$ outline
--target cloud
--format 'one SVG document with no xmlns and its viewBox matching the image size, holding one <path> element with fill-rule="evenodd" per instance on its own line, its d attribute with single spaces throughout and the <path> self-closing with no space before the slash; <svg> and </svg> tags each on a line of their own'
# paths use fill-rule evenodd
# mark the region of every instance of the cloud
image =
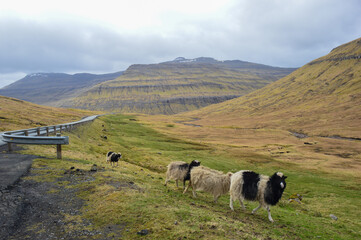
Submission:
<svg viewBox="0 0 361 240">
<path fill-rule="evenodd" d="M 44 72 L 64 72 L 68 73 L 83 72 L 103 73 L 124 70 L 131 64 L 144 63 L 154 63 L 169 60 L 179 56 L 190 58 L 205 56 L 223 60 L 237 59 L 284 67 L 299 67 L 314 59 L 326 54 L 333 48 L 341 44 L 358 38 L 361 28 L 360 2 L 356 0 L 343 1 L 333 0 L 304 1 L 288 0 L 259 0 L 201 1 L 196 4 L 191 1 L 177 1 L 176 8 L 167 1 L 157 0 L 153 2 L 137 0 L 130 5 L 124 5 L 127 1 L 118 7 L 110 5 L 111 1 L 102 4 L 107 7 L 99 9 L 100 5 L 89 5 L 89 11 L 80 4 L 71 7 L 71 1 L 57 6 L 46 9 L 46 1 L 43 9 L 28 5 L 36 12 L 5 9 L 0 16 L 0 74 Z"/>
</svg>

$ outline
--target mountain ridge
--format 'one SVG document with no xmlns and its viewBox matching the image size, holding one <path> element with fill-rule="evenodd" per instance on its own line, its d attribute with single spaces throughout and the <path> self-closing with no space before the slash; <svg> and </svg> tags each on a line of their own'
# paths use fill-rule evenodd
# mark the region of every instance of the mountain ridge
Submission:
<svg viewBox="0 0 361 240">
<path fill-rule="evenodd" d="M 76 96 L 90 87 L 97 84 L 120 76 L 124 72 L 114 72 L 116 73 L 101 74 L 79 73 L 74 74 L 58 73 L 34 73 L 26 75 L 25 77 L 15 82 L 0 89 L 0 95 L 16 98 L 34 103 L 57 107 L 61 106 L 63 101 Z"/>
<path fill-rule="evenodd" d="M 237 97 L 254 90 L 262 87 L 286 75 L 295 70 L 294 68 L 280 68 L 234 60 L 230 61 L 219 61 L 212 58 L 203 57 L 194 59 L 187 59 L 179 56 L 176 60 L 154 64 L 133 64 L 118 78 L 97 85 L 82 94 L 64 107 L 72 107 L 95 110 L 125 112 L 137 112 L 151 114 L 174 114 L 180 112 L 189 111 L 232 98 Z M 152 105 L 151 109 L 145 107 Z M 175 103 L 174 99 L 180 100 Z M 160 106 L 156 107 L 157 101 Z M 196 100 L 192 103 L 191 99 Z"/>
</svg>

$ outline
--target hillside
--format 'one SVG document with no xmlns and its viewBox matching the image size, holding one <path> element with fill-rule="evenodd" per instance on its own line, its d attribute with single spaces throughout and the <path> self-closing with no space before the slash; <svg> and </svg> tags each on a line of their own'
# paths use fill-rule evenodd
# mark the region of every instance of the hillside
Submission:
<svg viewBox="0 0 361 240">
<path fill-rule="evenodd" d="M 102 82 L 113 79 L 121 75 L 123 72 L 115 72 L 117 73 L 103 74 L 98 75 L 86 73 L 80 73 L 71 75 L 63 73 L 38 73 L 30 74 L 19 80 L 1 89 L 0 90 L 0 95 L 11 97 L 39 104 L 50 106 L 56 106 L 58 107 L 62 105 L 70 98 L 77 96 L 82 92 L 95 85 Z"/>
<path fill-rule="evenodd" d="M 0 96 L 0 132 L 4 131 L 21 129 L 37 127 L 58 124 L 80 120 L 84 116 L 94 115 L 94 112 L 82 110 L 68 109 L 57 108 L 51 107 L 42 106 L 21 100 L 16 99 L 8 97 Z"/>
<path fill-rule="evenodd" d="M 355 178 L 348 175 L 340 176 L 344 166 L 338 165 L 334 174 L 327 174 L 321 169 L 309 170 L 282 158 L 283 155 L 292 155 L 299 162 L 306 162 L 309 158 L 308 151 L 304 144 L 301 152 L 288 144 L 280 145 L 278 139 L 271 139 L 278 149 L 282 147 L 291 153 L 278 154 L 260 149 L 252 149 L 251 145 L 240 147 L 203 143 L 199 143 L 200 138 L 184 139 L 174 135 L 168 136 L 160 133 L 142 122 L 135 116 L 111 115 L 101 116 L 93 122 L 79 127 L 67 133 L 72 143 L 63 147 L 63 160 L 54 159 L 54 146 L 32 145 L 26 146 L 25 153 L 43 156 L 34 161 L 29 173 L 20 183 L 34 193 L 16 200 L 8 205 L 12 207 L 23 204 L 21 219 L 14 226 L 10 225 L 12 232 L 11 239 L 46 239 L 49 235 L 56 239 L 225 239 L 360 239 L 361 234 L 360 230 L 359 211 L 361 204 L 359 200 L 361 178 Z M 255 214 L 251 214 L 252 209 L 259 203 L 246 201 L 246 209 L 242 210 L 239 203 L 235 202 L 235 212 L 229 209 L 229 194 L 222 195 L 215 204 L 212 195 L 199 190 L 194 198 L 190 191 L 184 195 L 181 185 L 177 188 L 174 180 L 164 187 L 166 166 L 172 161 L 189 161 L 198 159 L 202 165 L 224 172 L 234 172 L 244 169 L 250 169 L 260 173 L 270 175 L 279 170 L 287 175 L 287 186 L 280 202 L 271 208 L 274 223 L 268 222 L 266 210 L 261 209 Z M 120 152 L 124 155 L 116 168 L 107 163 L 104 157 L 108 150 Z M 301 204 L 287 199 L 299 193 L 302 197 Z M 107 139 L 102 138 L 99 133 L 106 131 Z M 337 221 L 329 216 L 337 216 Z M 247 135 L 248 141 L 253 135 Z M 274 145 L 267 145 L 270 150 Z"/>
<path fill-rule="evenodd" d="M 361 39 L 357 39 L 351 42 L 335 48 L 327 55 L 311 62 L 287 76 L 261 89 L 239 98 L 215 105 L 188 114 L 182 115 L 187 117 L 198 118 L 193 124 L 212 126 L 230 126 L 242 128 L 277 128 L 314 135 L 329 136 L 339 135 L 344 137 L 361 138 Z"/>
<path fill-rule="evenodd" d="M 67 106 L 86 109 L 111 111 L 120 112 L 137 112 L 151 114 L 171 114 L 198 109 L 205 106 L 227 100 L 247 94 L 291 73 L 294 69 L 272 67 L 264 65 L 240 61 L 218 61 L 213 58 L 202 58 L 193 59 L 177 58 L 173 61 L 156 64 L 142 65 L 139 64 L 130 66 L 123 75 L 114 80 L 107 81 L 96 86 L 82 94 Z"/>
</svg>

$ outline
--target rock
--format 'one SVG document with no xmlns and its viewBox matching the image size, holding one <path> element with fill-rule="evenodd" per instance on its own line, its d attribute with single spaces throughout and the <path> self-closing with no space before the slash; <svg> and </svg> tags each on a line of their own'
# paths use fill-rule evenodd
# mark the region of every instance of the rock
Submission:
<svg viewBox="0 0 361 240">
<path fill-rule="evenodd" d="M 302 198 L 303 198 L 302 195 L 295 193 L 291 195 L 288 200 L 290 202 L 296 202 L 300 204 L 301 204 Z"/>
<path fill-rule="evenodd" d="M 330 216 L 333 220 L 337 221 L 338 219 L 338 217 L 333 214 L 330 214 Z"/>
<path fill-rule="evenodd" d="M 144 236 L 148 234 L 149 234 L 149 230 L 145 229 L 142 230 L 136 233 L 139 235 Z"/>
<path fill-rule="evenodd" d="M 95 164 L 91 167 L 90 171 L 92 172 L 96 172 L 98 169 L 96 164 Z"/>
</svg>

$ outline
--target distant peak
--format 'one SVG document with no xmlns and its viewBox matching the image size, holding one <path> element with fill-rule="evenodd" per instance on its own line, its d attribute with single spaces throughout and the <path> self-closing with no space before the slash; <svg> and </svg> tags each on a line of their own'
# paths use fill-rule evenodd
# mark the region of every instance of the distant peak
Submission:
<svg viewBox="0 0 361 240">
<path fill-rule="evenodd" d="M 25 77 L 46 77 L 49 75 L 42 73 L 31 73 L 33 74 L 29 74 Z"/>
<path fill-rule="evenodd" d="M 174 62 L 183 61 L 187 59 L 183 57 L 182 57 L 178 57 L 173 60 Z"/>
<path fill-rule="evenodd" d="M 172 62 L 183 63 L 189 62 L 193 62 L 196 60 L 194 59 L 187 59 L 183 57 L 179 57 L 175 58 Z"/>
<path fill-rule="evenodd" d="M 206 63 L 219 62 L 213 58 L 207 57 L 202 57 L 191 59 L 187 59 L 183 57 L 178 57 L 176 58 L 172 61 L 171 62 L 182 63 L 197 62 Z"/>
</svg>

